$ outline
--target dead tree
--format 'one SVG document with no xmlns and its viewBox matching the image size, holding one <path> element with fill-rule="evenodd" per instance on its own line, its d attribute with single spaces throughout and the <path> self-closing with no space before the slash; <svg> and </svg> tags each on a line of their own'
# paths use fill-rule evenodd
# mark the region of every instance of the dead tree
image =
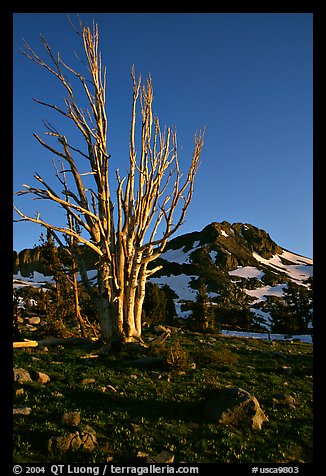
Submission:
<svg viewBox="0 0 326 476">
<path fill-rule="evenodd" d="M 203 145 L 204 132 L 195 135 L 193 155 L 187 173 L 181 174 L 178 155 L 176 131 L 170 128 L 161 129 L 159 121 L 152 113 L 153 93 L 151 77 L 143 84 L 141 78 L 137 79 L 132 66 L 133 93 L 131 119 L 128 173 L 123 179 L 117 169 L 115 197 L 111 194 L 109 182 L 110 172 L 110 156 L 107 143 L 106 86 L 106 69 L 102 64 L 99 43 L 98 26 L 93 23 L 92 28 L 81 24 L 78 33 L 82 37 L 87 75 L 83 74 L 65 63 L 58 52 L 56 56 L 43 36 L 42 41 L 48 58 L 46 63 L 26 42 L 23 52 L 31 60 L 57 78 L 66 92 L 64 107 L 35 99 L 39 104 L 52 109 L 72 122 L 81 135 L 85 146 L 84 151 L 77 147 L 63 134 L 47 123 L 48 142 L 35 133 L 35 138 L 43 147 L 62 160 L 66 167 L 65 174 L 70 174 L 71 185 L 66 187 L 62 193 L 58 192 L 36 172 L 34 176 L 38 183 L 37 187 L 26 185 L 17 195 L 31 194 L 35 197 L 59 204 L 72 221 L 78 225 L 83 232 L 78 234 L 73 227 L 56 225 L 40 217 L 30 217 L 14 206 L 20 217 L 15 221 L 27 221 L 39 224 L 59 235 L 70 237 L 80 245 L 85 245 L 96 253 L 97 286 L 90 286 L 82 260 L 77 252 L 75 257 L 84 283 L 97 306 L 102 336 L 109 346 L 116 342 L 128 342 L 141 339 L 141 316 L 147 278 L 155 273 L 160 267 L 150 269 L 149 265 L 162 253 L 168 240 L 182 224 L 193 195 L 194 181 Z M 79 82 L 87 100 L 87 108 L 83 109 L 76 101 L 74 90 L 68 76 Z M 140 138 L 136 142 L 136 120 L 140 119 Z M 85 177 L 94 179 L 92 187 L 85 183 Z M 89 168 L 88 172 L 82 173 L 86 163 Z"/>
</svg>

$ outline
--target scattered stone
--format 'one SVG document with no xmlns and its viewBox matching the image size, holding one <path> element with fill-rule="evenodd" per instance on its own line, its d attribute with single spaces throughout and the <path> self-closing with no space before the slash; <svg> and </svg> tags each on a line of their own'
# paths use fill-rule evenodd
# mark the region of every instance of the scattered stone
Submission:
<svg viewBox="0 0 326 476">
<path fill-rule="evenodd" d="M 168 452 L 164 450 L 159 454 L 154 456 L 154 455 L 147 456 L 146 459 L 146 463 L 164 464 L 173 463 L 174 461 L 174 454 Z"/>
<path fill-rule="evenodd" d="M 65 398 L 63 394 L 57 391 L 53 392 L 52 391 L 52 396 L 54 396 L 54 397 L 59 399 L 63 399 Z"/>
<path fill-rule="evenodd" d="M 25 391 L 23 388 L 20 388 L 16 390 L 15 394 L 16 396 L 20 396 L 24 395 Z"/>
<path fill-rule="evenodd" d="M 13 408 L 13 415 L 29 415 L 32 411 L 33 410 L 29 407 L 21 406 L 17 406 Z"/>
<path fill-rule="evenodd" d="M 139 377 L 135 374 L 131 374 L 130 377 L 130 378 L 134 380 L 138 378 Z"/>
<path fill-rule="evenodd" d="M 298 403 L 297 399 L 290 395 L 285 393 L 278 393 L 270 396 L 262 400 L 262 403 L 268 406 L 281 405 L 288 406 L 293 409 L 295 409 L 295 405 L 299 404 Z"/>
<path fill-rule="evenodd" d="M 77 426 L 80 424 L 81 418 L 80 412 L 67 412 L 66 414 L 65 412 L 62 418 L 62 423 L 72 426 Z"/>
<path fill-rule="evenodd" d="M 15 383 L 22 384 L 29 382 L 32 382 L 32 380 L 29 372 L 26 370 L 22 368 L 14 368 L 13 371 L 13 378 Z"/>
<path fill-rule="evenodd" d="M 88 385 L 96 382 L 96 379 L 92 378 L 85 378 L 81 380 L 80 383 L 84 385 Z"/>
<path fill-rule="evenodd" d="M 235 426 L 242 426 L 244 425 L 255 430 L 260 430 L 264 422 L 269 420 L 262 410 L 258 401 L 255 397 L 245 390 L 237 387 L 228 387 L 224 388 L 218 388 L 210 390 L 207 394 L 206 400 L 204 404 L 204 415 L 209 421 L 216 420 L 221 424 Z"/>
<path fill-rule="evenodd" d="M 28 318 L 28 323 L 31 325 L 36 325 L 40 324 L 41 320 L 40 318 L 41 317 L 35 316 Z"/>
<path fill-rule="evenodd" d="M 37 371 L 36 374 L 36 380 L 42 384 L 44 384 L 50 381 L 50 377 L 46 374 L 42 372 Z"/>
</svg>

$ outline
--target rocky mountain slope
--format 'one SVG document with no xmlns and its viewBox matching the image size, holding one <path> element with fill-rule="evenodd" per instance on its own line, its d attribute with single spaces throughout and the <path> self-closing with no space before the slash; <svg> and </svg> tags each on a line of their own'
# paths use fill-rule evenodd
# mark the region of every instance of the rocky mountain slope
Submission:
<svg viewBox="0 0 326 476">
<path fill-rule="evenodd" d="M 263 326 L 269 324 L 269 314 L 266 310 L 265 303 L 268 296 L 282 297 L 289 284 L 294 283 L 298 286 L 308 288 L 307 279 L 313 276 L 313 260 L 283 249 L 273 241 L 267 232 L 250 224 L 230 223 L 224 221 L 220 223 L 214 222 L 208 225 L 202 230 L 178 236 L 169 242 L 164 253 L 152 266 L 162 265 L 162 269 L 151 278 L 151 282 L 160 286 L 167 285 L 173 291 L 178 314 L 184 317 L 188 316 L 187 301 L 194 301 L 201 282 L 205 284 L 212 304 L 237 309 L 250 309 L 251 315 Z M 18 254 L 14 252 L 14 279 L 26 278 L 40 280 L 49 274 L 40 260 L 40 251 L 38 247 L 31 250 L 23 250 Z M 87 269 L 93 270 L 92 255 L 86 256 Z"/>
<path fill-rule="evenodd" d="M 230 302 L 241 308 L 249 307 L 257 318 L 262 324 L 269 319 L 269 315 L 264 309 L 264 303 L 267 296 L 282 297 L 289 282 L 294 283 L 299 286 L 308 287 L 307 279 L 313 276 L 313 260 L 283 249 L 273 241 L 266 231 L 249 224 L 235 223 L 231 224 L 225 221 L 221 223 L 211 223 L 201 231 L 182 235 L 170 241 L 167 248 L 158 261 L 164 267 L 150 280 L 160 285 L 166 284 L 175 291 L 180 314 L 187 315 L 187 310 L 183 314 L 181 304 L 188 300 L 194 300 L 200 283 L 203 282 L 206 286 L 212 303 Z"/>
</svg>

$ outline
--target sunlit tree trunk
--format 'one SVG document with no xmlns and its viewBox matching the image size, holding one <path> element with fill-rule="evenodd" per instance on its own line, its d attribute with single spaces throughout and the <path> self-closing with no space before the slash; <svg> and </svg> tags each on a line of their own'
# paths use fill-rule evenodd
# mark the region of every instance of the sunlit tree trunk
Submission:
<svg viewBox="0 0 326 476">
<path fill-rule="evenodd" d="M 40 185 L 33 187 L 26 185 L 17 195 L 29 193 L 59 205 L 83 232 L 77 233 L 75 226 L 62 227 L 41 218 L 28 216 L 15 206 L 21 221 L 28 221 L 40 224 L 58 235 L 70 238 L 76 243 L 89 247 L 97 255 L 97 287 L 90 285 L 76 245 L 70 248 L 78 263 L 83 281 L 97 307 L 103 340 L 110 345 L 117 342 L 128 342 L 141 339 L 141 314 L 145 293 L 145 282 L 158 268 L 149 271 L 148 265 L 162 253 L 168 240 L 182 224 L 193 194 L 194 181 L 203 144 L 203 131 L 195 136 L 194 150 L 187 173 L 181 174 L 177 148 L 176 131 L 169 128 L 161 129 L 159 121 L 152 113 L 153 92 L 151 77 L 143 85 L 140 77 L 138 81 L 132 68 L 133 100 L 132 100 L 128 174 L 122 178 L 116 169 L 115 209 L 109 186 L 110 155 L 107 146 L 106 89 L 106 69 L 102 66 L 101 55 L 98 50 L 99 35 L 97 25 L 93 24 L 92 28 L 80 24 L 80 29 L 74 29 L 83 40 L 86 68 L 86 76 L 65 63 L 59 54 L 54 55 L 46 39 L 41 37 L 48 59 L 46 63 L 26 42 L 24 52 L 27 57 L 56 77 L 66 92 L 65 106 L 61 107 L 40 100 L 36 101 L 72 121 L 84 141 L 85 150 L 78 148 L 52 125 L 47 124 L 48 143 L 35 133 L 34 135 L 40 144 L 62 161 L 65 166 L 63 173 L 71 180 L 65 180 L 64 199 L 37 172 L 34 176 Z M 79 81 L 86 98 L 87 108 L 79 106 L 68 74 Z M 140 120 L 140 137 L 136 142 L 136 122 L 138 111 Z M 58 182 L 64 183 L 57 171 Z M 66 240 L 68 249 L 70 240 Z"/>
</svg>

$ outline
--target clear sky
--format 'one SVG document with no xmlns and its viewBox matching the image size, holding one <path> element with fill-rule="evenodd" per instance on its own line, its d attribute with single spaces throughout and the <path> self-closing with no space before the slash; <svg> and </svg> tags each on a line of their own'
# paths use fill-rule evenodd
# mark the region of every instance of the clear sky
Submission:
<svg viewBox="0 0 326 476">
<path fill-rule="evenodd" d="M 107 69 L 107 109 L 109 124 L 108 148 L 112 158 L 112 167 L 124 172 L 127 164 L 132 86 L 130 74 L 132 63 L 145 79 L 149 72 L 153 79 L 154 97 L 153 111 L 159 116 L 161 125 L 177 126 L 181 166 L 186 170 L 192 152 L 194 132 L 206 126 L 205 143 L 195 185 L 194 196 L 185 221 L 178 234 L 199 230 L 213 221 L 221 221 L 250 223 L 267 231 L 280 246 L 296 253 L 312 258 L 313 227 L 312 222 L 313 169 L 312 150 L 312 31 L 313 15 L 309 13 L 86 13 L 79 15 L 84 23 L 91 24 L 93 18 L 100 26 L 100 46 Z M 69 24 L 66 13 L 15 13 L 14 18 L 13 58 L 14 74 L 14 191 L 20 190 L 22 184 L 37 185 L 32 175 L 37 172 L 50 182 L 54 174 L 51 155 L 42 148 L 33 136 L 34 131 L 42 135 L 45 130 L 42 120 L 48 120 L 60 130 L 70 131 L 57 113 L 32 101 L 33 97 L 62 107 L 64 91 L 52 77 L 20 53 L 24 38 L 39 53 L 45 57 L 40 40 L 40 32 L 46 37 L 54 52 L 58 51 L 67 63 L 77 65 L 73 51 L 81 52 L 80 40 Z M 34 215 L 38 209 L 44 219 L 54 222 L 64 219 L 57 206 L 51 207 L 48 202 L 34 201 L 28 196 L 15 198 L 15 202 L 24 213 Z M 18 251 L 37 244 L 42 230 L 38 225 L 17 222 L 14 226 L 14 249 Z"/>
</svg>

